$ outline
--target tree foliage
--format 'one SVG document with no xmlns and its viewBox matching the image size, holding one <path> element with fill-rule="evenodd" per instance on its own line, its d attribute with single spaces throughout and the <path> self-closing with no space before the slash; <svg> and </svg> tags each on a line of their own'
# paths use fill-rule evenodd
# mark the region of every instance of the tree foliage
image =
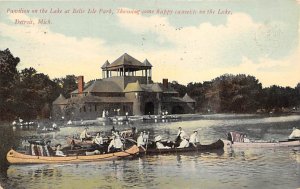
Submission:
<svg viewBox="0 0 300 189">
<path fill-rule="evenodd" d="M 18 72 L 16 68 L 20 60 L 18 57 L 14 57 L 11 53 L 9 49 L 7 49 L 3 51 L 0 51 L 0 119 L 2 120 L 13 116 L 14 114 L 14 110 L 12 107 L 14 103 L 13 92 L 13 88 L 14 90 L 15 83 L 18 77 Z"/>
<path fill-rule="evenodd" d="M 262 88 L 262 84 L 253 76 L 242 74 L 235 75 L 229 74 L 224 74 L 210 81 L 206 81 L 202 83 L 197 82 L 193 83 L 188 83 L 186 87 L 176 82 L 172 82 L 172 87 L 178 91 L 182 97 L 186 93 L 196 101 L 196 111 L 201 112 L 239 112 L 237 113 L 255 112 L 259 110 L 270 111 L 274 109 L 280 111 L 285 108 L 292 108 L 300 105 L 300 82 L 295 88 L 274 86 L 266 88 Z"/>
<path fill-rule="evenodd" d="M 76 87 L 76 76 L 72 75 L 69 75 L 64 78 L 62 78 L 51 80 L 47 74 L 39 73 L 32 67 L 18 71 L 17 66 L 20 61 L 19 57 L 14 57 L 8 49 L 5 50 L 0 52 L 0 116 L 0 120 L 10 120 L 19 117 L 25 119 L 48 118 L 51 116 L 51 106 L 53 101 L 61 94 L 69 97 L 71 91 L 73 91 Z"/>
<path fill-rule="evenodd" d="M 77 77 L 74 75 L 67 75 L 66 77 L 62 78 L 56 78 L 53 80 L 60 88 L 60 92 L 64 97 L 68 98 L 70 97 L 70 93 L 76 89 L 77 89 Z"/>
</svg>

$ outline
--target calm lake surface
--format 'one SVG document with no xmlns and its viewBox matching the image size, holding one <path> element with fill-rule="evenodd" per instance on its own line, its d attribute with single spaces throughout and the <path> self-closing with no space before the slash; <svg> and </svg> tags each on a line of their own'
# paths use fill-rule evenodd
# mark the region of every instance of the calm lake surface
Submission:
<svg viewBox="0 0 300 189">
<path fill-rule="evenodd" d="M 17 128 L 13 130 L 12 126 L 2 125 L 0 129 L 0 142 L 1 146 L 0 153 L 1 158 L 0 173 L 0 183 L 3 188 L 24 188 L 28 189 L 53 188 L 147 188 L 226 188 L 230 189 L 251 188 L 277 189 L 300 188 L 300 152 L 295 152 L 290 148 L 262 149 L 240 149 L 219 151 L 214 153 L 191 153 L 176 155 L 163 155 L 147 156 L 123 160 L 74 164 L 34 165 L 8 166 L 5 156 L 11 146 L 20 147 L 23 138 L 36 137 L 51 139 L 53 144 L 61 143 L 65 145 L 65 137 L 81 132 L 84 127 L 62 127 L 58 133 L 38 134 L 35 128 Z M 198 130 L 201 143 L 206 144 L 213 142 L 220 138 L 225 138 L 225 133 L 232 131 L 239 131 L 247 133 L 249 138 L 268 140 L 285 140 L 295 127 L 300 128 L 300 115 L 292 115 L 276 117 L 265 117 L 254 115 L 215 114 L 217 115 L 205 115 L 191 116 L 180 121 L 170 122 L 144 123 L 140 121 L 121 125 L 115 125 L 115 129 L 122 130 L 129 129 L 134 126 L 140 131 L 146 130 L 150 132 L 150 139 L 159 134 L 165 139 L 174 140 L 180 125 L 189 135 L 194 130 Z M 109 131 L 113 125 L 89 126 L 89 131 Z"/>
</svg>

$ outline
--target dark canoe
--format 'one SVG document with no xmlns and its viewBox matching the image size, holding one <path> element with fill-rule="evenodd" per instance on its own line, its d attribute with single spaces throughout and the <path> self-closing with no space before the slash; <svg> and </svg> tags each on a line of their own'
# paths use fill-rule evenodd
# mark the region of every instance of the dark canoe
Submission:
<svg viewBox="0 0 300 189">
<path fill-rule="evenodd" d="M 224 146 L 224 145 L 223 141 L 219 139 L 219 140 L 211 144 L 205 145 L 197 145 L 197 147 L 176 148 L 165 149 L 147 148 L 146 152 L 143 148 L 139 147 L 140 153 L 141 154 L 169 154 L 174 153 L 174 154 L 178 153 L 191 152 L 205 152 L 217 150 L 223 150 Z"/>
</svg>

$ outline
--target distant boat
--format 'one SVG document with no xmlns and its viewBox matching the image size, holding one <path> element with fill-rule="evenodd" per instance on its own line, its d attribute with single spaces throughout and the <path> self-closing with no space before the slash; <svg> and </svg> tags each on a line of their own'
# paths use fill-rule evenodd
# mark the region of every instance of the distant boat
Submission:
<svg viewBox="0 0 300 189">
<path fill-rule="evenodd" d="M 110 118 L 113 122 L 128 122 L 129 120 L 127 116 L 117 116 Z"/>
<path fill-rule="evenodd" d="M 288 141 L 290 140 L 284 141 L 278 141 L 274 142 L 270 141 L 260 141 L 254 142 L 256 141 L 250 142 L 236 142 L 232 143 L 231 141 L 227 140 L 223 140 L 225 146 L 233 148 L 266 148 L 283 147 L 295 147 L 300 146 L 300 140 Z"/>
<path fill-rule="evenodd" d="M 55 132 L 60 131 L 59 127 L 42 127 L 44 128 L 39 128 L 37 129 L 37 133 L 44 133 Z"/>
<path fill-rule="evenodd" d="M 300 138 L 298 139 L 291 139 L 280 141 L 252 141 L 246 138 L 244 134 L 237 132 L 229 132 L 227 135 L 228 138 L 225 140 L 223 140 L 225 146 L 232 148 L 265 148 L 284 147 L 295 147 L 300 146 Z"/>
<path fill-rule="evenodd" d="M 38 124 L 35 122 L 31 121 L 25 122 L 21 119 L 17 121 L 16 120 L 12 122 L 12 125 L 15 126 L 35 126 Z"/>
<path fill-rule="evenodd" d="M 107 117 L 98 117 L 96 120 L 99 122 L 107 122 L 111 120 Z"/>
<path fill-rule="evenodd" d="M 143 120 L 145 121 L 149 121 L 154 120 L 154 121 L 157 120 L 177 120 L 181 119 L 181 116 L 177 115 L 150 115 L 146 116 L 143 116 Z"/>
</svg>

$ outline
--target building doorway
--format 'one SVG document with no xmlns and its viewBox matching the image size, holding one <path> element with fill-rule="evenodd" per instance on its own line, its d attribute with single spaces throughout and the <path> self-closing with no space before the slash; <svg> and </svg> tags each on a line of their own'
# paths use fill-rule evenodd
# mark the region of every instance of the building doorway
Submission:
<svg viewBox="0 0 300 189">
<path fill-rule="evenodd" d="M 145 110 L 144 114 L 146 115 L 150 115 L 148 114 L 153 115 L 154 113 L 154 103 L 152 102 L 147 102 L 145 105 Z"/>
<path fill-rule="evenodd" d="M 184 113 L 184 108 L 182 106 L 176 105 L 178 106 L 173 106 L 172 109 L 171 113 L 174 114 L 184 114 L 185 112 Z"/>
</svg>

